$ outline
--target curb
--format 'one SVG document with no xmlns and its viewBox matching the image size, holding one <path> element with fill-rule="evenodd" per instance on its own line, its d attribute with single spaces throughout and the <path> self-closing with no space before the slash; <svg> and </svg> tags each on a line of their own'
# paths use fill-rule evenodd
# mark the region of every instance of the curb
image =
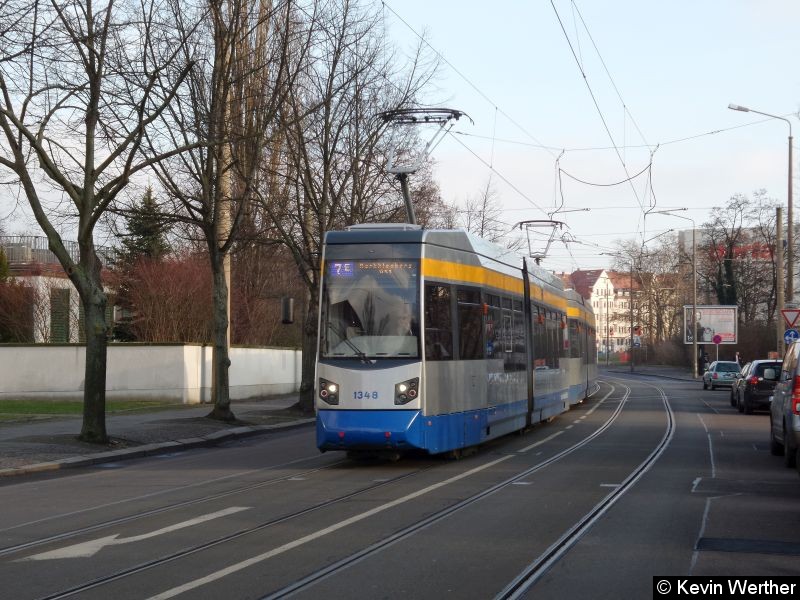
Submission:
<svg viewBox="0 0 800 600">
<path fill-rule="evenodd" d="M 285 430 L 300 427 L 314 422 L 316 418 L 307 418 L 279 424 L 247 426 L 239 427 L 225 431 L 219 431 L 203 436 L 147 444 L 125 449 L 108 451 L 17 467 L 0 469 L 0 478 L 39 473 L 106 463 L 122 460 L 127 460 L 160 454 L 167 450 L 187 450 L 203 447 L 211 447 L 223 442 L 235 439 L 241 439 L 271 432 L 277 430 Z"/>
</svg>

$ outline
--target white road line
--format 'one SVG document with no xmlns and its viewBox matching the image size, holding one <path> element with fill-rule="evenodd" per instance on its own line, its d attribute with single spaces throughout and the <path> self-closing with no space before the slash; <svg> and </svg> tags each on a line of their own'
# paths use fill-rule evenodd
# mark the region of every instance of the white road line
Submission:
<svg viewBox="0 0 800 600">
<path fill-rule="evenodd" d="M 563 431 L 557 431 L 549 436 L 526 447 L 517 451 L 517 453 L 524 453 L 549 441 L 562 434 L 563 434 Z"/>
<path fill-rule="evenodd" d="M 151 538 L 226 516 L 250 509 L 252 507 L 232 507 L 204 515 L 151 532 L 126 538 L 119 538 L 117 534 L 68 546 L 51 551 L 34 555 L 20 559 L 16 562 L 36 560 L 45 560 L 69 558 L 86 558 L 94 555 L 103 548 L 107 546 L 136 542 Z"/>
<path fill-rule="evenodd" d="M 220 579 L 315 540 L 334 532 L 426 494 L 449 484 L 465 478 L 512 458 L 513 455 L 506 455 L 495 460 L 443 481 L 374 508 L 356 516 L 344 520 L 271 550 L 212 573 L 206 576 L 173 588 L 151 597 L 147 600 L 166 600 Z"/>
</svg>

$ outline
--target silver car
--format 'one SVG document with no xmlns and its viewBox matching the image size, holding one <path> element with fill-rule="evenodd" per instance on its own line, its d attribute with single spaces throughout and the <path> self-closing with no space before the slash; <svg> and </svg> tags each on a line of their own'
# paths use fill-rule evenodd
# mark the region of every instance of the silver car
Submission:
<svg viewBox="0 0 800 600">
<path fill-rule="evenodd" d="M 798 372 L 798 357 L 800 353 L 800 343 L 794 342 L 786 351 L 782 366 L 774 392 L 770 408 L 770 448 L 772 455 L 784 455 L 784 464 L 788 467 L 796 466 L 800 467 L 797 457 L 800 446 L 800 372 Z"/>
<path fill-rule="evenodd" d="M 714 361 L 703 375 L 703 390 L 708 389 L 710 387 L 712 391 L 718 387 L 725 386 L 729 387 L 733 385 L 737 378 L 740 372 L 740 367 L 738 363 L 733 361 Z"/>
</svg>

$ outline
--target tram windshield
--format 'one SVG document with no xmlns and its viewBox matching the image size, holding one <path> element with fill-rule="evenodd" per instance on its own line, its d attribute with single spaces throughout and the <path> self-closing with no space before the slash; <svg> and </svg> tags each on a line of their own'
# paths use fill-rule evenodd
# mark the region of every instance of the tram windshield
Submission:
<svg viewBox="0 0 800 600">
<path fill-rule="evenodd" d="M 322 358 L 419 358 L 419 261 L 391 259 L 386 260 L 361 260 L 327 261 L 323 281 L 320 345 Z"/>
</svg>

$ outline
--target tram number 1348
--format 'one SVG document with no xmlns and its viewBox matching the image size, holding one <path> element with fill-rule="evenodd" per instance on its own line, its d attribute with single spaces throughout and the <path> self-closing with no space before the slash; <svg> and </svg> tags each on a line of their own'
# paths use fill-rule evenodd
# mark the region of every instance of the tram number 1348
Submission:
<svg viewBox="0 0 800 600">
<path fill-rule="evenodd" d="M 353 391 L 353 399 L 378 399 L 379 396 L 377 391 Z"/>
</svg>

